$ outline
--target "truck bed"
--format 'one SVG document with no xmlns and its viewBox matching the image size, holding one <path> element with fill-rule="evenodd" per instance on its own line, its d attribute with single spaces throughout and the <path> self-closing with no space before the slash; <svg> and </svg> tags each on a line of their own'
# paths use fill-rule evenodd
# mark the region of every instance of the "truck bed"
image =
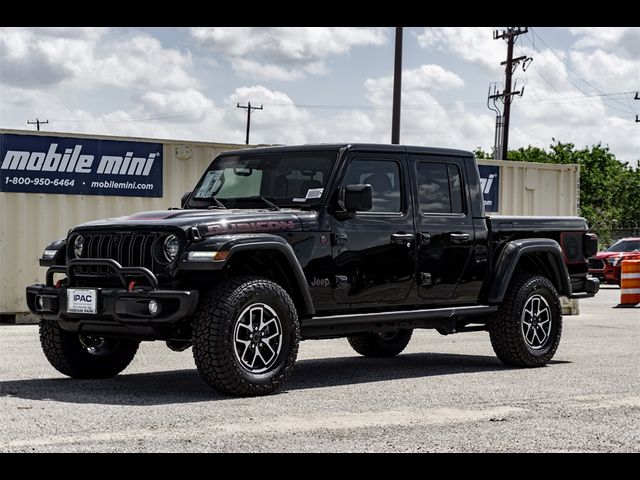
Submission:
<svg viewBox="0 0 640 480">
<path fill-rule="evenodd" d="M 529 232 L 534 233 L 538 231 L 588 231 L 587 221 L 584 218 L 575 216 L 510 216 L 494 215 L 487 218 L 493 232 L 498 233 L 521 232 Z"/>
</svg>

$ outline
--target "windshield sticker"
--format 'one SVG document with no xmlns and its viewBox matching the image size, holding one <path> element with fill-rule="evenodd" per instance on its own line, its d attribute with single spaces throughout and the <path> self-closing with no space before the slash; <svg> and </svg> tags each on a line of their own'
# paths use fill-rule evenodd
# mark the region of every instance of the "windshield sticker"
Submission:
<svg viewBox="0 0 640 480">
<path fill-rule="evenodd" d="M 321 198 L 324 189 L 322 188 L 314 188 L 308 190 L 306 196 L 305 200 Z"/>
<path fill-rule="evenodd" d="M 292 198 L 292 201 L 295 202 L 305 202 L 306 200 L 306 198 L 303 198 L 300 197 L 296 198 Z"/>
<path fill-rule="evenodd" d="M 220 179 L 222 175 L 223 171 L 217 170 L 207 172 L 204 180 L 195 198 L 205 198 L 213 196 L 214 192 L 220 187 Z"/>
</svg>

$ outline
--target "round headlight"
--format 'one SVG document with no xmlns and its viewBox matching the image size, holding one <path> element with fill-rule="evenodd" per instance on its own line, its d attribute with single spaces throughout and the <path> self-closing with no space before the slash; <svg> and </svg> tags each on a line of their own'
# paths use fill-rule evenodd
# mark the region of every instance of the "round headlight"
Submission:
<svg viewBox="0 0 640 480">
<path fill-rule="evenodd" d="M 163 247 L 165 257 L 169 261 L 173 261 L 178 253 L 179 247 L 179 243 L 177 237 L 174 235 L 169 235 L 165 240 L 164 245 L 164 249 Z"/>
<path fill-rule="evenodd" d="M 82 254 L 83 250 L 83 244 L 84 240 L 82 236 L 78 235 L 79 236 L 76 236 L 73 243 L 74 251 L 76 258 L 80 258 Z"/>
</svg>

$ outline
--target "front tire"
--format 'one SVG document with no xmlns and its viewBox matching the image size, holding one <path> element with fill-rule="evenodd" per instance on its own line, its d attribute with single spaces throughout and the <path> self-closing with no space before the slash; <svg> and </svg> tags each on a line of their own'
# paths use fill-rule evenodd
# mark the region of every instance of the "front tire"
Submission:
<svg viewBox="0 0 640 480">
<path fill-rule="evenodd" d="M 73 378 L 84 379 L 110 378 L 118 374 L 126 368 L 134 358 L 139 346 L 139 341 L 121 340 L 95 336 L 81 335 L 63 330 L 56 321 L 41 320 L 39 324 L 40 340 L 43 351 L 50 364 L 61 373 Z"/>
<path fill-rule="evenodd" d="M 499 359 L 507 365 L 515 367 L 540 367 L 546 365 L 553 357 L 559 345 L 562 329 L 562 313 L 560 301 L 555 286 L 544 276 L 528 274 L 519 274 L 513 278 L 497 314 L 490 322 L 489 329 L 492 346 Z"/>
<path fill-rule="evenodd" d="M 351 336 L 347 338 L 350 345 L 356 352 L 366 357 L 395 357 L 405 349 L 411 339 L 412 333 L 412 329 L 403 329 L 393 332 L 374 333 L 372 332 Z"/>
<path fill-rule="evenodd" d="M 300 330 L 296 308 L 287 292 L 278 284 L 266 279 L 255 277 L 237 277 L 212 287 L 202 299 L 195 316 L 193 328 L 193 355 L 199 373 L 208 384 L 222 393 L 237 396 L 253 396 L 269 394 L 279 388 L 290 374 L 296 359 L 300 338 Z"/>
</svg>

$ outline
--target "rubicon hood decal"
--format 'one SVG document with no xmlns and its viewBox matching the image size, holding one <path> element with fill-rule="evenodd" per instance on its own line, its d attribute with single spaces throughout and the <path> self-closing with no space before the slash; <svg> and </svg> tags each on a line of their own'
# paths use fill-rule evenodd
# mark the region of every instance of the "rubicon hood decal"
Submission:
<svg viewBox="0 0 640 480">
<path fill-rule="evenodd" d="M 213 224 L 207 227 L 209 232 L 214 234 L 225 233 L 248 232 L 290 231 L 295 230 L 297 225 L 290 220 L 288 221 L 269 221 L 247 222 L 237 222 Z"/>
</svg>

